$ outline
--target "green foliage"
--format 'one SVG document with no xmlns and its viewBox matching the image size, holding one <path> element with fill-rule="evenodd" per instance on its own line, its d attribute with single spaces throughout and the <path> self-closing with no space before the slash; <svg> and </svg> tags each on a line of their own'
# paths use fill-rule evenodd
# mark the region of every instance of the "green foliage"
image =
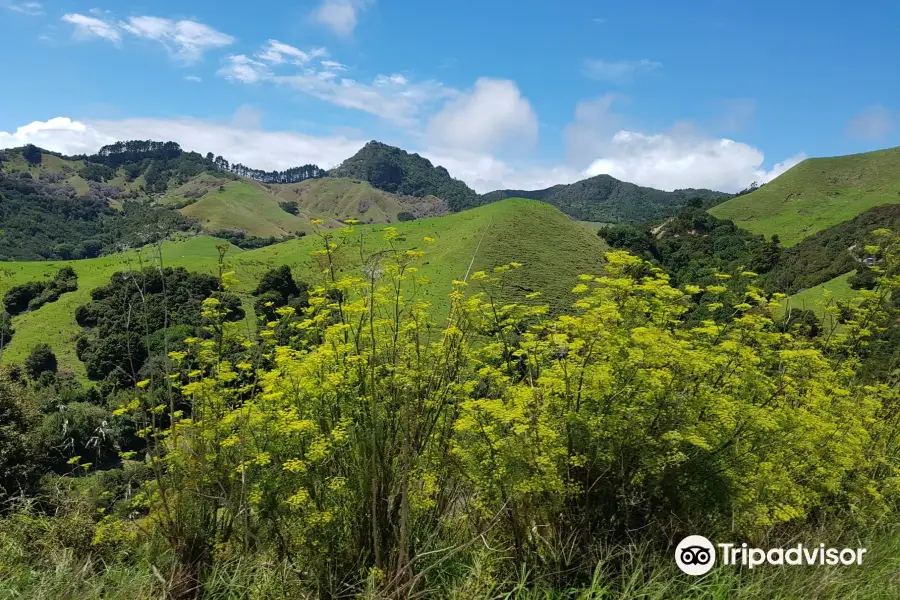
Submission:
<svg viewBox="0 0 900 600">
<path fill-rule="evenodd" d="M 180 325 L 198 327 L 201 323 L 201 308 L 203 301 L 219 290 L 219 281 L 213 276 L 189 272 L 183 268 L 148 268 L 133 272 L 120 272 L 113 275 L 108 285 L 91 291 L 92 302 L 78 308 L 75 313 L 76 322 L 86 330 L 77 338 L 76 349 L 79 357 L 85 364 L 88 377 L 94 380 L 101 380 L 111 375 L 120 381 L 137 381 L 138 374 L 150 354 L 149 345 L 161 330 Z M 229 318 L 239 319 L 243 316 L 238 299 L 230 298 L 226 305 L 230 309 Z M 178 342 L 178 338 L 169 338 L 172 343 Z"/>
<path fill-rule="evenodd" d="M 848 278 L 848 282 L 851 288 L 855 290 L 860 290 L 862 289 L 871 290 L 875 288 L 877 284 L 878 274 L 870 268 L 865 267 L 861 267 L 856 269 L 855 273 Z"/>
<path fill-rule="evenodd" d="M 620 181 L 607 175 L 600 175 L 568 185 L 559 185 L 539 191 L 501 190 L 482 195 L 483 200 L 490 202 L 511 197 L 529 198 L 550 203 L 576 220 L 621 224 L 635 224 L 661 220 L 672 215 L 680 208 L 695 199 L 704 209 L 730 198 L 729 194 L 708 190 L 684 189 L 667 192 Z"/>
<path fill-rule="evenodd" d="M 73 402 L 62 407 L 58 411 L 46 414 L 31 434 L 32 442 L 36 451 L 47 468 L 60 474 L 73 472 L 77 469 L 85 470 L 85 464 L 90 468 L 108 467 L 118 459 L 118 448 L 116 440 L 117 433 L 110 421 L 110 414 L 106 409 L 92 404 Z"/>
<path fill-rule="evenodd" d="M 371 141 L 356 154 L 328 173 L 329 177 L 345 177 L 367 181 L 374 187 L 388 192 L 421 198 L 430 195 L 443 199 L 448 203 L 452 211 L 456 212 L 483 204 L 476 193 L 463 182 L 452 178 L 446 169 L 440 166 L 434 167 L 430 161 L 416 154 L 410 154 L 398 148 Z"/>
<path fill-rule="evenodd" d="M 42 160 L 42 154 L 41 150 L 36 147 L 32 144 L 28 144 L 22 148 L 22 155 L 25 160 L 31 165 L 37 165 L 41 164 Z"/>
<path fill-rule="evenodd" d="M 736 275 L 746 270 L 758 274 L 767 273 L 779 263 L 781 250 L 776 242 L 767 242 L 761 237 L 740 229 L 731 222 L 718 219 L 698 207 L 685 207 L 652 232 L 649 227 L 613 226 L 598 230 L 598 234 L 614 247 L 626 249 L 663 267 L 677 285 L 694 284 L 709 284 L 715 281 L 719 273 Z"/>
<path fill-rule="evenodd" d="M 254 307 L 255 313 L 267 323 L 278 320 L 277 312 L 280 308 L 288 306 L 298 312 L 307 307 L 309 298 L 309 286 L 304 282 L 296 283 L 289 266 L 284 265 L 268 271 L 262 278 L 253 293 L 257 298 Z"/>
<path fill-rule="evenodd" d="M 0 353 L 9 344 L 12 339 L 15 332 L 12 322 L 12 316 L 4 310 L 5 311 L 0 311 Z"/>
<path fill-rule="evenodd" d="M 25 388 L 11 380 L 8 372 L 0 370 L 0 514 L 8 508 L 5 504 L 12 497 L 33 492 L 37 483 L 36 477 L 37 467 L 29 447 L 28 432 L 33 424 L 34 416 L 28 409 Z"/>
<path fill-rule="evenodd" d="M 243 231 L 227 230 L 221 230 L 210 233 L 215 237 L 226 240 L 233 245 L 243 249 L 254 249 L 269 246 L 292 238 L 294 236 L 289 236 L 285 238 L 277 238 L 273 236 L 266 238 L 249 235 Z"/>
<path fill-rule="evenodd" d="M 415 216 L 411 212 L 405 211 L 401 211 L 403 212 L 398 213 L 397 217 L 398 221 L 402 222 L 415 220 Z"/>
<path fill-rule="evenodd" d="M 57 359 L 52 349 L 49 344 L 44 343 L 34 347 L 24 364 L 26 374 L 33 380 L 37 380 L 43 373 L 48 372 L 55 374 L 58 368 Z"/>
<path fill-rule="evenodd" d="M 81 177 L 87 181 L 104 182 L 108 181 L 114 178 L 116 174 L 115 170 L 105 165 L 89 162 L 77 172 Z"/>
</svg>

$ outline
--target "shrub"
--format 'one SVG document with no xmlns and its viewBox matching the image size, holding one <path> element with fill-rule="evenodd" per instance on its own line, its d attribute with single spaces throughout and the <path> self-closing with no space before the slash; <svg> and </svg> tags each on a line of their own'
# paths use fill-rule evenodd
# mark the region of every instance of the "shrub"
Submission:
<svg viewBox="0 0 900 600">
<path fill-rule="evenodd" d="M 41 164 L 42 160 L 42 155 L 41 151 L 37 147 L 32 144 L 27 144 L 23 149 L 22 154 L 25 160 L 31 165 L 36 165 Z"/>
<path fill-rule="evenodd" d="M 867 267 L 860 267 L 856 269 L 855 273 L 848 278 L 848 283 L 852 289 L 859 290 L 863 289 L 870 290 L 876 287 L 879 274 Z"/>
<path fill-rule="evenodd" d="M 45 343 L 41 343 L 34 347 L 29 355 L 26 359 L 24 365 L 27 375 L 33 380 L 37 380 L 43 373 L 48 372 L 55 374 L 57 371 L 57 359 L 50 345 Z"/>
<path fill-rule="evenodd" d="M 398 213 L 397 217 L 398 221 L 402 222 L 411 221 L 415 220 L 415 215 L 412 213 L 407 211 L 403 211 Z"/>
<path fill-rule="evenodd" d="M 290 214 L 295 215 L 299 214 L 299 207 L 297 202 L 293 201 L 283 201 L 278 203 L 281 209 Z"/>
</svg>

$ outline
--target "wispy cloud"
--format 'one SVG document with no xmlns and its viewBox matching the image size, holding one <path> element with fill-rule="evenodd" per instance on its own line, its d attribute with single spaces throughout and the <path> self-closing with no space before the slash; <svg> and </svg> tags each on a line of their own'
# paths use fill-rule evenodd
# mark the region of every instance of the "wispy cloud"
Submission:
<svg viewBox="0 0 900 600">
<path fill-rule="evenodd" d="M 42 4 L 38 2 L 26 2 L 20 3 L 10 2 L 6 2 L 0 5 L 0 6 L 16 12 L 30 16 L 41 16 L 45 14 Z"/>
<path fill-rule="evenodd" d="M 272 75 L 268 66 L 264 63 L 251 58 L 245 55 L 232 55 L 226 58 L 226 64 L 216 73 L 229 81 L 250 84 L 269 79 Z"/>
<path fill-rule="evenodd" d="M 175 21 L 170 19 L 150 16 L 140 16 L 131 18 L 125 23 L 120 26 L 126 31 L 140 38 L 156 41 L 163 45 L 172 56 L 187 63 L 198 62 L 206 51 L 230 45 L 235 41 L 233 37 L 218 31 L 204 24 L 188 20 Z"/>
<path fill-rule="evenodd" d="M 255 55 L 238 54 L 227 57 L 217 74 L 234 83 L 253 84 L 266 83 L 290 87 L 314 97 L 339 106 L 372 114 L 398 126 L 411 127 L 419 124 L 425 109 L 459 94 L 437 81 L 411 81 L 402 74 L 380 74 L 369 82 L 357 80 L 347 76 L 348 66 L 333 60 L 313 61 L 315 57 L 327 56 L 326 49 L 302 50 L 270 39 Z"/>
<path fill-rule="evenodd" d="M 663 68 L 663 64 L 649 59 L 633 60 L 617 60 L 589 59 L 584 62 L 583 73 L 590 78 L 605 81 L 621 83 L 629 81 L 640 74 L 656 71 Z"/>
<path fill-rule="evenodd" d="M 101 39 L 106 40 L 118 45 L 121 41 L 122 37 L 118 28 L 113 24 L 98 18 L 80 14 L 67 14 L 62 17 L 62 20 L 74 26 L 74 38 L 80 40 Z"/>
<path fill-rule="evenodd" d="M 184 75 L 184 80 L 191 82 L 197 83 L 202 82 L 202 78 L 198 76 L 194 75 Z"/>
<path fill-rule="evenodd" d="M 328 54 L 326 48 L 317 48 L 310 51 L 306 52 L 295 47 L 275 40 L 269 40 L 265 46 L 256 54 L 257 58 L 273 65 L 278 65 L 287 62 L 297 65 L 303 65 L 316 58 L 320 57 L 324 57 Z"/>
<path fill-rule="evenodd" d="M 130 17 L 127 21 L 117 22 L 108 16 L 108 11 L 95 10 L 90 11 L 94 16 L 73 13 L 64 15 L 61 20 L 74 26 L 74 37 L 79 40 L 102 39 L 118 45 L 122 42 L 123 34 L 128 34 L 138 38 L 158 42 L 177 60 L 186 64 L 198 62 L 207 51 L 229 45 L 234 42 L 234 38 L 205 24 L 189 20 L 174 20 L 151 16 Z"/>
</svg>

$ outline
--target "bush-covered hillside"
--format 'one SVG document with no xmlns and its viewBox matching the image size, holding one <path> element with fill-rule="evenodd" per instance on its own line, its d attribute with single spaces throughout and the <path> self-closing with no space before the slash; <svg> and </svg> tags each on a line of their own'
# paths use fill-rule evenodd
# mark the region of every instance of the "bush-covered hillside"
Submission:
<svg viewBox="0 0 900 600">
<path fill-rule="evenodd" d="M 356 154 L 328 173 L 332 177 L 345 177 L 366 181 L 376 188 L 396 194 L 420 197 L 431 195 L 446 201 L 454 212 L 477 206 L 483 203 L 475 192 L 463 182 L 453 178 L 445 168 L 440 166 L 434 167 L 430 161 L 417 154 L 411 154 L 398 148 L 375 141 L 371 141 Z"/>
<path fill-rule="evenodd" d="M 559 185 L 537 191 L 503 190 L 494 191 L 482 196 L 485 201 L 493 201 L 508 197 L 520 197 L 540 200 L 550 203 L 577 220 L 621 224 L 635 224 L 656 221 L 669 217 L 690 200 L 698 199 L 708 208 L 731 197 L 731 194 L 702 189 L 684 189 L 668 192 L 620 181 L 608 175 L 600 175 L 568 185 Z"/>
<path fill-rule="evenodd" d="M 90 258 L 115 251 L 122 246 L 141 246 L 155 241 L 175 231 L 188 231 L 195 228 L 194 222 L 173 211 L 154 207 L 142 201 L 124 201 L 121 211 L 111 208 L 108 197 L 92 194 L 80 195 L 71 186 L 34 179 L 30 173 L 6 173 L 0 172 L 0 260 L 28 260 Z"/>
</svg>

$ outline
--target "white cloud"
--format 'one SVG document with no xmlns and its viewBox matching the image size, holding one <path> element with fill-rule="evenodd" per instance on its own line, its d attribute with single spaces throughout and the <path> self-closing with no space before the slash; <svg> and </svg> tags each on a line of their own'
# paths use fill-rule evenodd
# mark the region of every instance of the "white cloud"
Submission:
<svg viewBox="0 0 900 600">
<path fill-rule="evenodd" d="M 347 69 L 346 65 L 332 60 L 324 60 L 320 62 L 322 67 L 326 70 L 333 71 L 346 71 Z"/>
<path fill-rule="evenodd" d="M 615 134 L 604 153 L 589 166 L 585 173 L 591 176 L 606 174 L 621 180 L 665 190 L 694 187 L 733 192 L 743 189 L 753 182 L 766 183 L 807 157 L 802 153 L 775 165 L 770 171 L 763 168 L 764 154 L 752 146 L 728 139 L 708 138 L 689 131 L 675 129 L 670 132 L 651 134 L 622 130 Z"/>
<path fill-rule="evenodd" d="M 262 50 L 257 54 L 257 58 L 274 65 L 278 65 L 289 61 L 293 64 L 302 65 L 315 58 L 327 56 L 327 51 L 323 48 L 318 48 L 309 52 L 305 52 L 299 49 L 275 40 L 269 40 Z"/>
<path fill-rule="evenodd" d="M 852 137 L 859 139 L 872 141 L 880 139 L 887 135 L 894 129 L 896 121 L 895 117 L 888 109 L 881 105 L 874 105 L 867 108 L 852 119 L 848 125 L 848 134 Z"/>
<path fill-rule="evenodd" d="M 570 183 L 586 177 L 583 173 L 562 165 L 548 165 L 524 163 L 512 164 L 487 153 L 462 150 L 455 148 L 432 147 L 420 153 L 434 164 L 444 166 L 452 176 L 465 182 L 477 192 L 484 193 L 500 189 L 534 190 L 547 188 L 560 183 Z"/>
<path fill-rule="evenodd" d="M 353 33 L 358 22 L 359 13 L 365 9 L 370 0 L 324 0 L 313 13 L 313 19 L 317 22 L 330 28 L 339 36 L 348 36 Z"/>
<path fill-rule="evenodd" d="M 598 80 L 623 83 L 629 81 L 638 74 L 651 72 L 663 68 L 662 63 L 648 59 L 634 60 L 620 60 L 610 61 L 599 59 L 585 60 L 583 71 L 586 76 Z"/>
<path fill-rule="evenodd" d="M 198 76 L 194 75 L 184 75 L 184 80 L 191 82 L 197 83 L 202 82 L 202 78 Z"/>
<path fill-rule="evenodd" d="M 227 57 L 225 65 L 218 70 L 217 74 L 232 82 L 251 83 L 259 82 L 270 78 L 272 74 L 267 66 L 263 63 L 250 58 L 245 55 L 233 55 Z"/>
<path fill-rule="evenodd" d="M 43 148 L 68 154 L 93 153 L 103 145 L 124 140 L 147 139 L 175 141 L 187 150 L 220 154 L 229 160 L 264 169 L 284 169 L 307 163 L 314 163 L 324 168 L 332 168 L 359 150 L 367 141 L 350 139 L 342 136 L 311 136 L 299 133 L 267 131 L 253 128 L 251 123 L 244 126 L 191 118 L 169 119 L 154 119 L 136 118 L 120 120 L 101 120 L 77 121 L 62 117 L 43 122 L 37 121 L 21 127 L 12 133 L 0 132 L 0 148 L 16 147 L 31 143 Z"/>
<path fill-rule="evenodd" d="M 428 138 L 439 145 L 472 150 L 489 150 L 502 147 L 512 141 L 529 147 L 536 142 L 538 135 L 538 120 L 527 99 L 523 98 L 514 81 L 479 78 L 473 89 L 450 100 L 442 110 L 432 117 L 428 125 Z"/>
<path fill-rule="evenodd" d="M 150 16 L 130 17 L 127 22 L 120 25 L 124 30 L 138 37 L 155 41 L 160 43 L 176 58 L 187 63 L 198 62 L 206 51 L 230 45 L 235 41 L 233 37 L 218 31 L 204 24 L 188 20 L 175 21 L 170 19 Z"/>
<path fill-rule="evenodd" d="M 41 16 L 45 14 L 42 4 L 38 2 L 23 2 L 21 3 L 9 2 L 0 5 L 10 10 L 30 16 Z"/>
<path fill-rule="evenodd" d="M 73 35 L 78 40 L 89 40 L 95 38 L 103 39 L 118 45 L 121 41 L 121 33 L 114 24 L 101 19 L 80 14 L 67 14 L 62 17 L 63 21 L 71 24 L 75 27 Z"/>
</svg>

